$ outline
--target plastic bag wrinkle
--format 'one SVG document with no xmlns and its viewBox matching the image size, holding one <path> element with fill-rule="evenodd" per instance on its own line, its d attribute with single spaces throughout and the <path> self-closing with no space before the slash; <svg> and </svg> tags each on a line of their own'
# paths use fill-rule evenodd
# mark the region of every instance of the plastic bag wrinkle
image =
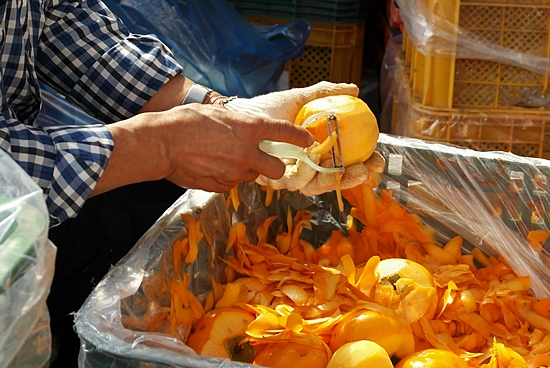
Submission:
<svg viewBox="0 0 550 368">
<path fill-rule="evenodd" d="M 509 64 L 541 74 L 550 74 L 550 59 L 544 56 L 523 52 L 499 45 L 482 36 L 470 31 L 447 19 L 458 17 L 458 9 L 450 9 L 445 1 L 434 1 L 434 7 L 445 16 L 437 16 L 432 9 L 427 7 L 422 0 L 396 0 L 399 6 L 400 15 L 403 20 L 407 34 L 417 50 L 426 56 L 466 58 L 486 60 Z M 496 8 L 500 5 L 504 6 L 503 1 L 499 2 L 487 2 L 487 6 L 492 6 Z M 461 5 L 468 5 L 467 1 Z M 533 9 L 537 4 L 533 3 Z"/>
<path fill-rule="evenodd" d="M 226 96 L 252 97 L 257 95 L 273 92 L 286 62 L 302 55 L 310 30 L 310 24 L 305 21 L 290 21 L 286 24 L 252 25 L 225 1 L 214 0 L 105 0 L 106 4 L 124 23 L 131 33 L 153 34 L 170 47 L 175 57 L 184 69 L 183 74 L 194 81 L 209 87 Z"/>
<path fill-rule="evenodd" d="M 0 150 L 0 329 L 1 333 L 0 338 L 0 367 L 30 367 L 45 366 L 51 357 L 51 342 L 50 319 L 46 304 L 46 300 L 53 277 L 56 248 L 47 238 L 48 224 L 48 214 L 42 191 L 35 183 L 6 152 Z"/>
</svg>

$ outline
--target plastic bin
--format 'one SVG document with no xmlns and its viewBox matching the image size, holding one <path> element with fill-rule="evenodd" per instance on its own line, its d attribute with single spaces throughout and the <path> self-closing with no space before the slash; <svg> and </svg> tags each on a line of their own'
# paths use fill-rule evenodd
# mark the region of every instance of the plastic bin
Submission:
<svg viewBox="0 0 550 368">
<path fill-rule="evenodd" d="M 227 195 L 190 190 L 172 206 L 140 240 L 128 255 L 110 270 L 108 274 L 97 286 L 76 316 L 76 329 L 83 342 L 79 367 L 201 367 L 214 368 L 245 367 L 250 365 L 194 355 L 179 339 L 156 329 L 150 330 L 153 312 L 170 307 L 168 284 L 173 278 L 173 244 L 185 235 L 181 214 L 193 214 L 201 220 L 203 232 L 196 261 L 185 266 L 185 272 L 190 275 L 189 289 L 203 301 L 212 289 L 212 279 L 223 279 L 224 258 L 231 225 L 239 221 L 245 222 L 251 240 L 257 226 L 275 214 L 274 230 L 286 221 L 286 211 L 305 209 L 313 213 L 311 232 L 330 234 L 346 216 L 334 209 L 335 195 L 331 193 L 315 198 L 305 197 L 295 192 L 282 191 L 280 198 L 267 208 L 263 205 L 265 193 L 256 184 L 240 184 L 239 189 L 240 207 L 235 211 L 228 201 Z M 502 255 L 519 275 L 531 276 L 533 293 L 538 297 L 548 297 L 550 277 L 548 271 L 550 243 L 535 252 L 523 236 L 522 229 L 549 228 L 548 210 L 536 212 L 532 204 L 534 200 L 545 201 L 548 197 L 547 179 L 550 174 L 550 165 L 546 160 L 518 157 L 510 154 L 478 152 L 446 145 L 394 137 L 381 134 L 377 149 L 386 159 L 386 169 L 381 178 L 380 188 L 391 189 L 394 197 L 434 229 L 438 241 L 445 242 L 459 233 L 464 239 L 465 253 L 474 246 L 489 254 Z M 504 207 L 501 216 L 495 216 L 499 205 Z M 535 222 L 532 215 L 535 211 L 539 216 Z"/>
<path fill-rule="evenodd" d="M 334 23 L 354 23 L 362 21 L 366 19 L 368 0 L 321 0 L 317 1 L 311 0 L 260 0 L 256 1 L 244 0 L 228 0 L 229 3 L 233 5 L 235 9 L 245 16 L 260 16 L 293 19 L 301 19 L 309 21 L 327 22 Z"/>
<path fill-rule="evenodd" d="M 433 29 L 426 29 L 427 34 L 434 34 L 447 39 L 435 41 L 431 46 L 431 40 L 422 45 L 423 53 L 417 49 L 405 31 L 404 44 L 405 60 L 410 69 L 413 97 L 424 107 L 502 109 L 513 105 L 514 98 L 522 89 L 529 88 L 544 93 L 548 87 L 548 73 L 541 73 L 528 67 L 530 60 L 525 60 L 525 56 L 548 58 L 550 54 L 550 21 L 550 0 L 485 0 L 481 1 L 465 0 L 427 0 L 423 2 L 433 19 Z M 445 54 L 453 54 L 453 48 L 466 47 L 475 50 L 476 44 L 494 49 L 495 55 L 479 53 L 479 58 L 466 57 L 458 51 L 450 57 L 437 55 L 445 45 Z M 497 53 L 505 50 L 510 58 L 525 64 L 525 68 L 501 61 Z"/>
<path fill-rule="evenodd" d="M 362 68 L 365 26 L 365 21 L 351 24 L 337 24 L 318 22 L 311 22 L 310 34 L 305 44 L 304 53 L 300 58 L 289 60 L 285 67 L 289 74 L 289 88 L 304 87 L 323 81 L 354 83 L 360 86 Z M 260 17 L 246 17 L 253 24 L 281 24 L 288 21 L 283 19 Z"/>
</svg>

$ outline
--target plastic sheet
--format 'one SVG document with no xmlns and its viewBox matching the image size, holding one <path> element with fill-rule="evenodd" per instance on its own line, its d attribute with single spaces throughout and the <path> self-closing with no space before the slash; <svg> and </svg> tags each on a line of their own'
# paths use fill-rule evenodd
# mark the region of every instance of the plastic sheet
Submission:
<svg viewBox="0 0 550 368">
<path fill-rule="evenodd" d="M 437 230 L 442 244 L 456 234 L 461 235 L 470 245 L 470 251 L 474 246 L 493 256 L 502 255 L 518 274 L 531 277 L 533 293 L 541 298 L 550 296 L 550 276 L 547 271 L 550 266 L 550 244 L 545 244 L 539 253 L 533 249 L 526 239 L 530 230 L 549 230 L 550 220 L 547 208 L 549 204 L 548 180 L 550 173 L 550 162 L 543 159 L 522 157 L 506 152 L 480 152 L 456 146 L 382 134 L 380 141 L 389 164 L 386 169 L 385 185 L 399 191 L 408 208 L 414 212 L 421 213 L 426 222 Z"/>
<path fill-rule="evenodd" d="M 395 39 L 390 42 L 384 61 L 384 74 L 381 87 L 383 109 L 380 121 L 381 130 L 392 134 L 458 145 L 481 151 L 504 151 L 527 157 L 550 158 L 550 145 L 546 134 L 550 126 L 550 115 L 546 110 L 521 108 L 495 109 L 440 108 L 424 105 L 420 99 L 414 97 L 413 88 L 410 78 L 410 69 L 404 64 L 400 51 L 399 39 Z M 540 97 L 539 102 L 544 102 L 546 98 Z M 529 98 L 534 102 L 534 95 Z"/>
<path fill-rule="evenodd" d="M 345 230 L 343 214 L 336 211 L 336 195 L 331 192 L 318 197 L 307 197 L 295 192 L 281 191 L 281 198 L 266 208 L 264 202 L 265 193 L 255 184 L 240 184 L 239 189 L 240 207 L 236 213 L 228 204 L 226 195 L 191 190 L 174 203 L 122 261 L 114 267 L 93 292 L 76 315 L 76 328 L 83 344 L 79 360 L 80 367 L 123 367 L 132 366 L 163 367 L 245 367 L 247 364 L 197 356 L 179 340 L 166 334 L 146 332 L 151 321 L 145 318 L 150 308 L 157 308 L 169 298 L 167 286 L 171 278 L 172 250 L 173 242 L 185 235 L 181 213 L 194 213 L 204 225 L 205 236 L 199 244 L 198 259 L 183 270 L 191 276 L 190 289 L 202 302 L 211 288 L 211 277 L 219 279 L 223 264 L 217 256 L 224 254 L 230 226 L 239 220 L 244 222 L 250 239 L 254 239 L 256 228 L 270 215 L 278 216 L 274 228 L 285 222 L 287 209 L 308 209 L 313 215 L 313 229 L 304 236 L 315 246 L 322 244 L 334 228 Z M 545 183 L 550 174 L 550 164 L 545 160 L 523 158 L 502 152 L 484 153 L 457 147 L 381 134 L 377 150 L 386 158 L 387 165 L 378 189 L 391 189 L 397 199 L 436 231 L 437 239 L 443 244 L 458 233 L 464 238 L 463 251 L 467 253 L 476 246 L 489 254 L 502 254 L 518 274 L 531 277 L 533 292 L 540 297 L 549 297 L 550 278 L 547 245 L 537 252 L 531 248 L 524 236 L 524 229 L 549 227 L 548 209 L 537 212 L 533 209 L 534 202 L 547 207 L 549 192 Z M 535 224 L 531 221 L 535 213 L 543 220 Z M 495 216 L 500 205 L 503 216 Z"/>
<path fill-rule="evenodd" d="M 548 77 L 550 70 L 550 27 L 547 20 L 550 16 L 550 2 L 546 0 L 539 1 L 495 0 L 471 1 L 412 0 L 399 2 L 401 15 L 404 21 L 403 52 L 405 66 L 410 67 L 409 77 L 413 96 L 421 106 L 429 108 L 499 110 L 521 108 L 535 110 L 548 114 Z"/>
<path fill-rule="evenodd" d="M 0 150 L 0 332 L 0 367 L 42 367 L 46 365 L 51 353 L 51 334 L 46 299 L 49 292 L 54 270 L 55 248 L 47 238 L 48 226 L 48 213 L 43 197 L 42 191 L 34 182 L 6 152 Z"/>
<path fill-rule="evenodd" d="M 170 47 L 178 61 L 184 68 L 183 74 L 196 82 L 207 86 L 227 96 L 251 97 L 273 91 L 287 61 L 301 56 L 310 31 L 310 24 L 305 21 L 294 21 L 281 25 L 265 25 L 253 26 L 240 14 L 226 2 L 221 0 L 105 0 L 106 4 L 116 15 L 120 17 L 131 32 L 143 34 L 153 33 Z"/>
<path fill-rule="evenodd" d="M 35 124 L 42 127 L 48 126 L 71 125 L 78 125 L 82 126 L 86 125 L 105 124 L 89 115 L 79 107 L 67 101 L 64 96 L 61 95 L 50 87 L 40 82 L 39 84 L 41 89 L 42 105 L 41 110 L 37 117 Z"/>
<path fill-rule="evenodd" d="M 550 70 L 550 61 L 547 47 L 538 43 L 542 36 L 548 39 L 548 28 L 544 29 L 534 28 L 539 18 L 546 27 L 550 2 L 546 1 L 484 0 L 479 1 L 465 0 L 461 1 L 451 0 L 396 0 L 399 6 L 400 15 L 404 23 L 407 34 L 416 49 L 426 56 L 468 58 L 494 61 L 516 66 L 541 74 L 548 74 Z M 503 21 L 504 17 L 502 10 L 509 7 L 519 13 L 510 16 L 502 27 L 513 35 L 514 30 L 521 31 L 512 39 L 495 39 L 489 31 L 499 22 Z M 461 6 L 472 10 L 467 17 L 463 13 L 459 21 Z M 485 27 L 473 25 L 478 20 L 484 21 Z"/>
</svg>

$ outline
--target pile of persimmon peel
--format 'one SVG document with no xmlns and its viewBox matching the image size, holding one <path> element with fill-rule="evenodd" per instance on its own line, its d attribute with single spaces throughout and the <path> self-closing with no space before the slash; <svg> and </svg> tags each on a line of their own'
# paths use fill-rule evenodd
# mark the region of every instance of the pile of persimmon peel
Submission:
<svg viewBox="0 0 550 368">
<path fill-rule="evenodd" d="M 170 285 L 171 305 L 152 318 L 148 331 L 155 331 L 159 323 L 166 320 L 171 324 L 170 333 L 183 328 L 189 334 L 195 322 L 210 310 L 228 307 L 241 308 L 256 317 L 248 326 L 243 340 L 253 346 L 278 342 L 295 342 L 323 348 L 330 354 L 329 344 L 336 325 L 350 313 L 359 309 L 385 308 L 395 311 L 411 325 L 415 351 L 430 348 L 447 350 L 463 357 L 470 367 L 540 367 L 550 364 L 550 299 L 535 298 L 530 294 L 530 278 L 517 276 L 503 259 L 486 256 L 477 249 L 469 254 L 461 254 L 462 239 L 457 236 L 444 245 L 437 244 L 433 229 L 425 225 L 420 218 L 392 199 L 392 192 L 382 189 L 378 197 L 370 185 L 365 184 L 341 193 L 353 208 L 349 216 L 347 236 L 337 229 L 325 244 L 316 249 L 300 237 L 302 230 L 311 227 L 311 215 L 308 211 L 288 212 L 285 226 L 275 229 L 278 235 L 269 242 L 268 235 L 275 218 L 268 218 L 256 232 L 257 240 L 251 243 L 243 222 L 236 223 L 230 231 L 226 254 L 220 256 L 226 264 L 223 283 L 212 279 L 212 289 L 202 303 L 188 290 L 189 276 L 182 272 Z M 200 222 L 190 215 L 182 215 L 187 227 L 188 237 L 175 241 L 173 268 L 178 274 L 182 263 L 194 263 L 198 252 L 198 243 L 203 237 Z M 406 260 L 411 275 L 391 275 L 391 271 L 379 266 L 389 259 Z M 506 349 L 494 349 L 498 345 Z"/>
</svg>

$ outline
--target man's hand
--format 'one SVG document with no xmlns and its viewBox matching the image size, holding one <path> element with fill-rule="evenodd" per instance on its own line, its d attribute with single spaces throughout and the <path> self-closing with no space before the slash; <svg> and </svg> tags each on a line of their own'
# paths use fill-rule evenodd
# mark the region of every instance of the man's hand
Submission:
<svg viewBox="0 0 550 368">
<path fill-rule="evenodd" d="M 226 107 L 234 111 L 243 111 L 262 116 L 266 116 L 283 119 L 294 122 L 295 119 L 303 105 L 317 98 L 334 95 L 349 95 L 357 97 L 359 90 L 355 84 L 320 82 L 312 86 L 271 93 L 249 99 L 237 99 L 229 102 Z M 336 183 L 334 175 L 321 173 L 308 166 L 301 160 L 296 161 L 288 160 L 285 173 L 281 178 L 267 178 L 260 175 L 256 181 L 261 185 L 268 185 L 274 189 L 287 189 L 291 191 L 299 190 L 304 194 L 310 196 L 318 195 L 336 189 Z M 376 151 L 370 158 L 363 162 L 347 166 L 341 178 L 340 187 L 346 189 L 356 186 L 368 180 L 369 175 L 383 172 L 385 161 Z M 320 164 L 325 167 L 331 167 L 332 163 L 328 161 Z M 319 163 L 319 157 L 310 156 L 313 162 Z"/>
<path fill-rule="evenodd" d="M 260 150 L 259 145 L 261 140 L 283 141 L 303 147 L 307 147 L 313 144 L 313 138 L 306 130 L 283 120 L 230 111 L 220 106 L 195 104 L 190 104 L 185 106 L 179 106 L 164 112 L 143 113 L 125 121 L 109 125 L 115 144 L 115 148 L 105 171 L 93 192 L 94 195 L 128 184 L 165 178 L 178 185 L 188 188 L 196 188 L 214 192 L 226 192 L 240 182 L 252 182 L 261 174 L 270 178 L 280 178 L 285 171 L 285 166 L 281 160 Z"/>
<path fill-rule="evenodd" d="M 260 176 L 271 180 L 281 178 L 287 168 L 281 160 L 259 150 L 260 140 L 267 140 L 291 143 L 303 147 L 308 147 L 313 144 L 313 138 L 306 130 L 292 124 L 301 107 L 308 102 L 324 96 L 345 94 L 357 96 L 359 92 L 358 86 L 351 84 L 323 82 L 307 87 L 272 93 L 250 99 L 234 99 L 223 107 L 209 104 L 192 104 L 174 107 L 166 111 L 156 112 L 170 107 L 179 102 L 193 81 L 177 76 L 161 89 L 142 110 L 140 114 L 127 120 L 108 125 L 115 143 L 114 149 L 106 169 L 91 195 L 96 195 L 125 185 L 146 181 L 165 179 L 183 187 L 201 189 L 214 192 L 226 192 L 240 182 L 252 182 Z"/>
<path fill-rule="evenodd" d="M 274 92 L 248 99 L 243 99 L 239 98 L 231 101 L 226 104 L 226 108 L 233 111 L 245 112 L 261 116 L 268 116 L 273 118 L 286 120 L 293 123 L 301 108 L 307 103 L 311 101 L 322 97 L 340 95 L 350 95 L 357 98 L 360 89 L 354 84 L 340 83 L 334 83 L 323 81 L 310 86 L 301 88 L 294 88 L 289 90 Z"/>
<path fill-rule="evenodd" d="M 199 188 L 216 192 L 223 192 L 242 182 L 252 182 L 261 174 L 270 178 L 279 178 L 285 173 L 285 166 L 281 160 L 265 153 L 258 148 L 261 140 L 283 141 L 303 147 L 313 144 L 313 138 L 305 129 L 292 125 L 287 121 L 228 111 L 223 108 L 213 108 L 206 105 L 200 105 L 190 109 L 181 108 L 174 111 L 175 119 L 183 122 L 180 136 L 172 134 L 171 146 L 172 150 L 171 155 L 172 169 L 167 179 L 188 188 Z"/>
</svg>

